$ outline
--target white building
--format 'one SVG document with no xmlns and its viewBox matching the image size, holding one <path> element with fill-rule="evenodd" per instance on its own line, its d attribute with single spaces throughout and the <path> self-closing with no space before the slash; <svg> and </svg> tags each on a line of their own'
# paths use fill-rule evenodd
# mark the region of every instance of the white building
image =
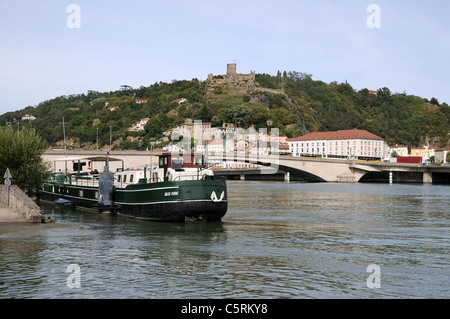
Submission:
<svg viewBox="0 0 450 319">
<path fill-rule="evenodd" d="M 388 152 L 389 156 L 392 156 L 392 154 L 396 154 L 398 156 L 408 156 L 409 154 L 408 147 L 404 145 L 397 145 L 393 146 L 390 146 Z"/>
<path fill-rule="evenodd" d="M 385 158 L 388 153 L 388 146 L 384 139 L 365 130 L 352 129 L 354 130 L 343 130 L 332 132 L 316 132 L 307 134 L 297 138 L 287 139 L 289 145 L 289 149 L 293 156 L 314 156 L 314 155 L 331 158 L 342 158 L 371 157 Z"/>
<path fill-rule="evenodd" d="M 215 153 L 223 153 L 224 151 L 224 140 L 216 139 L 218 140 L 215 139 L 208 141 L 202 141 L 202 143 L 198 143 L 196 148 L 196 152 L 201 153 L 205 153 L 207 147 L 208 154 Z"/>
<path fill-rule="evenodd" d="M 446 147 L 444 148 L 443 148 L 435 150 L 435 162 L 437 162 L 442 163 L 442 164 L 447 162 L 447 155 L 450 151 L 450 147 Z"/>
<path fill-rule="evenodd" d="M 36 117 L 32 116 L 34 115 L 27 114 L 26 115 L 22 117 L 22 121 L 28 121 L 30 122 L 36 120 Z"/>
<path fill-rule="evenodd" d="M 143 131 L 145 130 L 145 126 L 148 122 L 151 119 L 149 118 L 143 118 L 135 124 L 132 125 L 132 127 L 128 128 L 128 131 Z"/>
</svg>

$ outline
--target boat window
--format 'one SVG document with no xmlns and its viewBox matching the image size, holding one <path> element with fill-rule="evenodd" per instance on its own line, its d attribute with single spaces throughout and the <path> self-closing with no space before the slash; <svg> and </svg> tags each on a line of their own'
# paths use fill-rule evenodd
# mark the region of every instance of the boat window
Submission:
<svg viewBox="0 0 450 319">
<path fill-rule="evenodd" d="M 175 169 L 181 169 L 182 167 L 182 160 L 178 159 L 173 159 L 172 162 L 172 168 Z"/>
<path fill-rule="evenodd" d="M 121 182 L 121 179 L 122 175 L 118 175 L 118 177 L 117 181 L 120 182 Z"/>
<path fill-rule="evenodd" d="M 123 182 L 126 183 L 127 177 L 127 175 L 123 175 Z"/>
<path fill-rule="evenodd" d="M 162 166 L 167 166 L 168 162 L 168 158 L 167 156 L 163 156 L 159 158 L 159 165 Z"/>
<path fill-rule="evenodd" d="M 133 181 L 133 179 L 134 175 L 130 175 L 130 179 L 129 182 L 132 183 Z"/>
</svg>

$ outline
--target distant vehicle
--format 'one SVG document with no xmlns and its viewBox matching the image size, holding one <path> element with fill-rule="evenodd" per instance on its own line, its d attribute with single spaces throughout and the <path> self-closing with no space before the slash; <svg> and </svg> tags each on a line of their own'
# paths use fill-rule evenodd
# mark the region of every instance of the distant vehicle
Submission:
<svg viewBox="0 0 450 319">
<path fill-rule="evenodd" d="M 430 159 L 426 157 L 417 157 L 409 156 L 405 156 L 403 157 L 397 157 L 397 163 L 418 163 L 416 164 L 425 163 L 430 163 Z"/>
<path fill-rule="evenodd" d="M 311 154 L 304 153 L 300 154 L 300 157 L 309 158 L 322 158 L 322 155 L 318 154 Z"/>
<path fill-rule="evenodd" d="M 273 152 L 269 151 L 268 154 L 269 155 L 287 156 L 292 156 L 291 152 L 285 151 L 275 152 L 277 151 Z"/>
<path fill-rule="evenodd" d="M 362 161 L 368 161 L 377 162 L 381 162 L 381 157 L 375 157 L 363 156 L 359 156 L 358 155 L 357 160 Z"/>
</svg>

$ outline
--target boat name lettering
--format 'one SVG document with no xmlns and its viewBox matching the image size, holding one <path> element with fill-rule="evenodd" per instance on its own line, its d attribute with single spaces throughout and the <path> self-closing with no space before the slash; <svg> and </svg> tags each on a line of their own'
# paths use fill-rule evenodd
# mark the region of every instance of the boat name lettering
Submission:
<svg viewBox="0 0 450 319">
<path fill-rule="evenodd" d="M 179 193 L 178 191 L 174 191 L 172 192 L 165 192 L 164 196 L 175 196 L 179 194 Z"/>
</svg>

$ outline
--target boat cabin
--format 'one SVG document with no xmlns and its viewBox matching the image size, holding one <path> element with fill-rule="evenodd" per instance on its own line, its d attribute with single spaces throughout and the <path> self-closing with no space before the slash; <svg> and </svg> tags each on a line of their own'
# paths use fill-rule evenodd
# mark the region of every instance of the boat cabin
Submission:
<svg viewBox="0 0 450 319">
<path fill-rule="evenodd" d="M 203 156 L 199 153 L 186 154 L 180 153 L 176 154 L 172 153 L 163 153 L 158 160 L 158 166 L 150 168 L 146 167 L 142 167 L 131 169 L 121 170 L 119 169 L 115 174 L 115 182 L 116 186 L 123 187 L 131 184 L 146 183 L 151 183 L 167 181 L 188 180 L 193 180 L 210 178 L 214 175 L 211 170 L 203 168 Z"/>
<path fill-rule="evenodd" d="M 199 153 L 164 153 L 159 155 L 158 166 L 154 167 L 140 167 L 128 169 L 124 169 L 122 164 L 122 168 L 118 168 L 114 175 L 114 185 L 121 188 L 134 184 L 142 184 L 169 181 L 196 180 L 201 179 L 212 179 L 213 175 L 212 170 L 204 168 L 204 161 L 203 154 Z M 54 173 L 54 178 L 56 182 L 58 174 L 58 182 L 67 181 L 71 184 L 82 184 L 88 186 L 94 186 L 98 181 L 98 172 L 91 170 L 91 162 L 96 162 L 118 160 L 101 156 L 81 159 L 64 158 L 65 161 L 72 161 L 74 172 L 66 176 L 61 172 Z M 82 172 L 82 166 L 88 166 L 88 172 Z M 105 169 L 108 167 L 106 163 Z"/>
</svg>

